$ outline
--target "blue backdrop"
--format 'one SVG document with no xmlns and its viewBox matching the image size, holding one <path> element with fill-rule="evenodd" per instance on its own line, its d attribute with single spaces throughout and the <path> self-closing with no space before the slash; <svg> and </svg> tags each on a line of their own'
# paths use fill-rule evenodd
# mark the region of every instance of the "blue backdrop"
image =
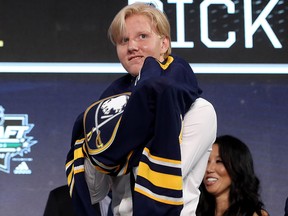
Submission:
<svg viewBox="0 0 288 216">
<path fill-rule="evenodd" d="M 38 216 L 43 214 L 48 196 L 50 190 L 66 183 L 66 179 L 64 170 L 65 158 L 69 148 L 71 132 L 74 120 L 89 104 L 96 100 L 107 85 L 122 74 L 45 74 L 0 74 L 0 105 L 5 109 L 4 116 L 10 116 L 14 114 L 28 114 L 28 124 L 34 124 L 33 128 L 26 135 L 38 141 L 30 149 L 31 151 L 12 157 L 10 161 L 10 173 L 0 172 L 0 210 L 7 216 L 16 216 L 21 215 Z M 288 75 L 204 75 L 197 74 L 200 85 L 204 91 L 203 97 L 209 100 L 215 107 L 218 117 L 218 135 L 229 134 L 237 136 L 249 145 L 253 155 L 257 173 L 261 180 L 263 199 L 271 215 L 283 215 L 284 209 L 284 203 L 288 194 L 287 180 L 288 148 L 287 124 L 288 120 Z M 25 171 L 29 170 L 32 174 L 14 174 L 15 170 Z"/>
</svg>

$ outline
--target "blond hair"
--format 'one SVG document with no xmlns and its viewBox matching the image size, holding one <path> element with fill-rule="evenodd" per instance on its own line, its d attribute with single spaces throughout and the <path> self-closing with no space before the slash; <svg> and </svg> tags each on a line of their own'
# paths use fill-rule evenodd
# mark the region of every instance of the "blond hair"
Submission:
<svg viewBox="0 0 288 216">
<path fill-rule="evenodd" d="M 170 44 L 168 49 L 164 55 L 164 58 L 167 58 L 171 53 L 171 47 L 170 24 L 165 14 L 153 6 L 154 5 L 143 3 L 139 3 L 137 2 L 126 6 L 119 11 L 114 18 L 108 30 L 108 36 L 111 41 L 115 46 L 119 40 L 120 41 L 125 29 L 125 22 L 126 18 L 131 16 L 134 15 L 143 15 L 148 17 L 151 21 L 155 28 L 156 32 L 160 37 L 164 37 L 168 38 Z"/>
</svg>

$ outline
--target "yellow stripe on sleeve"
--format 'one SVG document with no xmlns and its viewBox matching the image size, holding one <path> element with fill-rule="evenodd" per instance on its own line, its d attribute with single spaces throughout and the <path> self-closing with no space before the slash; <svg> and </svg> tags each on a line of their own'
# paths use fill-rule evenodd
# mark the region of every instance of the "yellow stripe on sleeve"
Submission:
<svg viewBox="0 0 288 216">
<path fill-rule="evenodd" d="M 81 158 L 84 158 L 84 156 L 82 148 L 79 148 L 75 150 L 74 153 L 74 160 Z"/>
<path fill-rule="evenodd" d="M 149 190 L 148 189 L 141 186 L 137 184 L 135 186 L 135 191 L 136 191 L 141 194 L 145 195 L 145 196 L 150 198 L 151 199 L 155 200 L 159 202 L 171 205 L 183 205 L 183 199 L 181 198 L 175 198 L 164 196 L 157 194 L 154 193 Z"/>
<path fill-rule="evenodd" d="M 161 173 L 151 170 L 149 166 L 146 164 L 142 162 L 140 162 L 138 170 L 138 175 L 146 179 L 156 186 L 169 189 L 178 190 L 182 190 L 182 177 L 169 174 L 165 174 Z"/>
<path fill-rule="evenodd" d="M 175 166 L 180 168 L 181 162 L 181 160 L 176 160 L 160 157 L 156 156 L 151 154 L 149 149 L 146 146 L 143 153 L 149 158 L 150 161 L 150 159 L 154 160 L 153 162 L 158 164 L 162 164 L 162 165 L 174 167 L 174 164 Z"/>
</svg>

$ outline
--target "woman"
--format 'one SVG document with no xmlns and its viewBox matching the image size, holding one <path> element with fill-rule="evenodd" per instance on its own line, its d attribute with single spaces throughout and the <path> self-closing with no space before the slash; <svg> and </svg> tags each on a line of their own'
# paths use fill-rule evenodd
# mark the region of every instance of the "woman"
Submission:
<svg viewBox="0 0 288 216">
<path fill-rule="evenodd" d="M 259 185 L 260 183 L 254 171 L 252 156 L 247 146 L 241 140 L 229 135 L 224 135 L 217 138 L 212 147 L 212 151 L 209 157 L 205 175 L 201 187 L 202 193 L 201 191 L 200 200 L 197 209 L 197 216 L 266 216 L 269 214 L 263 209 L 263 205 L 259 193 Z"/>
<path fill-rule="evenodd" d="M 141 3 L 135 3 L 122 8 L 111 23 L 108 34 L 116 49 L 117 55 L 121 63 L 128 73 L 115 81 L 105 90 L 100 99 L 87 108 L 84 114 L 80 115 L 74 126 L 71 149 L 67 156 L 66 171 L 71 194 L 79 215 L 94 215 L 91 205 L 101 201 L 107 195 L 108 191 L 112 190 L 112 206 L 114 215 L 174 215 L 194 215 L 200 194 L 199 189 L 209 154 L 208 150 L 216 139 L 216 115 L 213 106 L 207 101 L 199 97 L 202 92 L 198 86 L 196 77 L 188 63 L 184 60 L 171 54 L 170 26 L 166 15 L 153 6 Z"/>
</svg>

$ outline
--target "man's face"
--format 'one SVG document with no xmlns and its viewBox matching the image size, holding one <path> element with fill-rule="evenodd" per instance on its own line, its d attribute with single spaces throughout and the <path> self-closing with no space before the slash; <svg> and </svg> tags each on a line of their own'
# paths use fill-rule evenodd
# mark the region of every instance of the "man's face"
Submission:
<svg viewBox="0 0 288 216">
<path fill-rule="evenodd" d="M 161 37 L 155 33 L 155 29 L 151 21 L 147 16 L 141 15 L 133 15 L 125 19 L 125 30 L 121 38 L 116 44 L 117 54 L 119 59 L 121 63 L 128 73 L 129 73 L 133 76 L 137 76 L 142 68 L 144 61 L 146 57 L 151 56 L 161 61 L 165 61 L 163 55 L 167 51 L 169 44 L 169 40 L 165 37 Z"/>
</svg>

